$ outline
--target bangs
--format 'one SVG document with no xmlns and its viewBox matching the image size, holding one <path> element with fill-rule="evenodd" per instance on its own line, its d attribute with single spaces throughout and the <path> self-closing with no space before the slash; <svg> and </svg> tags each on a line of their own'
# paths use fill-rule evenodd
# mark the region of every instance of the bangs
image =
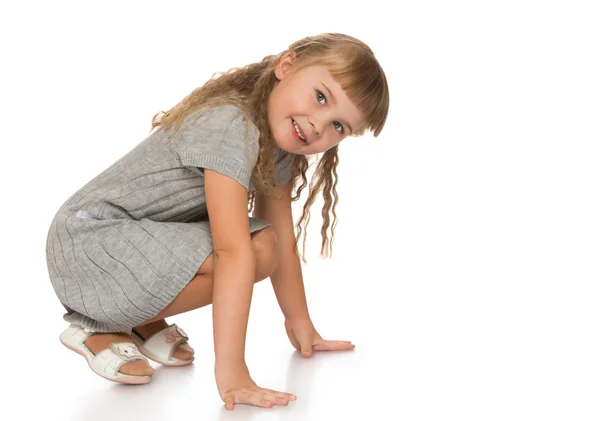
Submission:
<svg viewBox="0 0 600 421">
<path fill-rule="evenodd" d="M 338 56 L 327 65 L 331 74 L 340 85 L 350 99 L 364 115 L 367 121 L 367 126 L 356 132 L 352 135 L 361 136 L 367 130 L 371 131 L 376 138 L 384 127 L 387 118 L 389 106 L 389 92 L 386 77 L 380 65 L 370 56 L 363 54 L 351 54 L 353 55 Z"/>
<path fill-rule="evenodd" d="M 342 88 L 348 97 L 364 116 L 366 120 L 366 125 L 352 134 L 360 137 L 367 130 L 372 132 L 376 138 L 383 129 L 387 118 L 389 106 L 389 90 L 385 73 L 369 47 L 358 39 L 344 34 L 329 33 L 303 39 L 292 44 L 288 51 L 293 53 L 298 60 L 299 68 L 312 65 L 321 65 L 327 67 L 331 75 Z"/>
</svg>

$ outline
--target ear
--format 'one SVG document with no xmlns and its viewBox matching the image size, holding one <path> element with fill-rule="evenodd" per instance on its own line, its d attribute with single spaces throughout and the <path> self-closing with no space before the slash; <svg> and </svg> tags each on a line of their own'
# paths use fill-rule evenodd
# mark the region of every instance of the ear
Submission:
<svg viewBox="0 0 600 421">
<path fill-rule="evenodd" d="M 295 54 L 291 52 L 286 52 L 288 53 L 283 54 L 275 68 L 275 75 L 280 82 L 284 78 L 289 74 L 290 74 L 292 69 L 295 62 Z"/>
</svg>

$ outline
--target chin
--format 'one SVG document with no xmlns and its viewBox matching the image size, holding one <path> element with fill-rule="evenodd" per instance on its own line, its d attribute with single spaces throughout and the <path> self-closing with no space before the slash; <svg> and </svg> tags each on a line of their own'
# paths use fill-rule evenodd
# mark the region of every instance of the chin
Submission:
<svg viewBox="0 0 600 421">
<path fill-rule="evenodd" d="M 292 144 L 293 139 L 289 140 L 288 139 L 284 137 L 283 140 L 281 137 L 277 136 L 274 133 L 273 140 L 274 144 L 280 149 L 287 152 L 291 152 L 294 153 L 294 152 L 297 148 L 293 147 L 296 146 L 293 142 Z"/>
<path fill-rule="evenodd" d="M 274 136 L 273 139 L 274 144 L 280 149 L 287 151 L 289 150 L 289 145 L 286 144 L 286 142 L 283 142 L 278 138 Z"/>
<path fill-rule="evenodd" d="M 278 145 L 279 149 L 280 149 L 286 152 L 294 154 L 302 154 L 295 148 L 291 148 L 284 145 L 283 147 L 280 145 Z"/>
</svg>

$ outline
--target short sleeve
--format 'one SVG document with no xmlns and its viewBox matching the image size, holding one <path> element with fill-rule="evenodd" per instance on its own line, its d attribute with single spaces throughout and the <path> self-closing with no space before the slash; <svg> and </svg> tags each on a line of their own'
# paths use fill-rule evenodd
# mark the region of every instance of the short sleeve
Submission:
<svg viewBox="0 0 600 421">
<path fill-rule="evenodd" d="M 278 186 L 287 182 L 291 180 L 292 176 L 293 164 L 295 155 L 289 152 L 277 149 L 275 159 L 275 181 Z"/>
<path fill-rule="evenodd" d="M 182 165 L 214 170 L 222 174 L 234 178 L 249 191 L 251 175 L 257 160 L 259 147 L 259 132 L 238 107 L 228 105 L 210 108 L 187 118 L 171 141 L 171 150 L 181 161 Z"/>
</svg>

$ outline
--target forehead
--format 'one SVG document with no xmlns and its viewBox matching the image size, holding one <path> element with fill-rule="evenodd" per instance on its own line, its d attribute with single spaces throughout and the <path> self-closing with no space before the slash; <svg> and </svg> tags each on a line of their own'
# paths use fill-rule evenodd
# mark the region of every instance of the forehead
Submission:
<svg viewBox="0 0 600 421">
<path fill-rule="evenodd" d="M 335 80 L 326 66 L 311 65 L 304 68 L 302 68 L 298 71 L 298 75 L 301 75 L 303 79 L 308 82 L 312 82 L 316 81 L 318 83 L 322 82 L 328 85 L 336 85 L 335 87 L 343 91 L 341 87 Z"/>
<path fill-rule="evenodd" d="M 354 131 L 360 130 L 365 124 L 365 119 L 363 114 L 353 102 L 349 98 L 341 86 L 330 73 L 327 67 L 314 65 L 299 70 L 298 75 L 302 75 L 305 83 L 309 83 L 314 85 L 314 89 L 317 89 L 326 94 L 328 88 L 334 98 L 328 98 L 331 107 L 340 113 L 352 127 Z"/>
</svg>

